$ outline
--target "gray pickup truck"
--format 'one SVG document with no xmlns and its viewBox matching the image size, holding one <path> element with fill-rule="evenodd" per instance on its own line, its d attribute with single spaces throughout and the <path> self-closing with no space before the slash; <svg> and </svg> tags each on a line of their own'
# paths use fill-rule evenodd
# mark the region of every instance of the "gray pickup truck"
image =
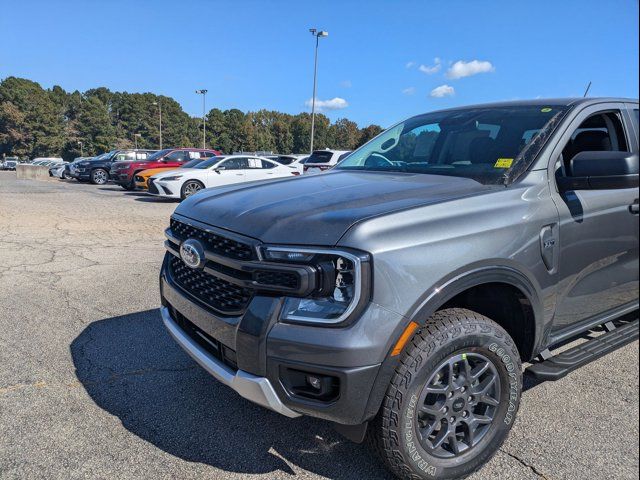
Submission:
<svg viewBox="0 0 640 480">
<path fill-rule="evenodd" d="M 306 415 L 333 421 L 339 431 L 355 442 L 369 441 L 375 453 L 397 477 L 408 479 L 462 478 L 482 467 L 505 441 L 519 409 L 524 361 L 529 372 L 540 380 L 553 380 L 638 338 L 638 172 L 638 100 L 579 98 L 499 103 L 451 109 L 420 115 L 396 124 L 345 158 L 328 173 L 204 190 L 178 206 L 166 231 L 166 253 L 160 278 L 163 323 L 173 337 L 204 369 L 245 398 L 289 417 Z M 590 331 L 592 340 L 566 348 L 567 342 Z"/>
</svg>

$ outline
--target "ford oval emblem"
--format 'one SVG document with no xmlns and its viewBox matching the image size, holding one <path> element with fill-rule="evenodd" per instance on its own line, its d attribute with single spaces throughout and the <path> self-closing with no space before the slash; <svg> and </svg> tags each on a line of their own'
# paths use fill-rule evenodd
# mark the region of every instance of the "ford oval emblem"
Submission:
<svg viewBox="0 0 640 480">
<path fill-rule="evenodd" d="M 205 259 L 204 251 L 202 245 L 196 240 L 192 239 L 188 239 L 180 246 L 180 256 L 184 263 L 191 268 L 196 269 L 201 269 L 204 267 Z"/>
</svg>

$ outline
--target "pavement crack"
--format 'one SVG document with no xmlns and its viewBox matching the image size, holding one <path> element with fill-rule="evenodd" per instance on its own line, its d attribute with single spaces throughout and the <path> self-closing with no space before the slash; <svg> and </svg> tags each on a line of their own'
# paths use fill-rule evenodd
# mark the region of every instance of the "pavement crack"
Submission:
<svg viewBox="0 0 640 480">
<path fill-rule="evenodd" d="M 501 448 L 500 451 L 521 464 L 532 472 L 537 476 L 545 480 L 552 480 L 552 479 L 533 465 L 530 464 L 516 455 L 509 452 Z"/>
</svg>

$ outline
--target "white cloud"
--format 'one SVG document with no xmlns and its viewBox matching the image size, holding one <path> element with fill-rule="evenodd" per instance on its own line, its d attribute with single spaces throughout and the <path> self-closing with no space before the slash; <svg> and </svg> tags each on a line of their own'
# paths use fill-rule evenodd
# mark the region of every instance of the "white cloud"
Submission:
<svg viewBox="0 0 640 480">
<path fill-rule="evenodd" d="M 446 85 L 442 85 L 435 88 L 430 92 L 430 96 L 436 98 L 441 98 L 449 96 L 453 96 L 455 93 L 454 87 L 444 84 Z"/>
<path fill-rule="evenodd" d="M 473 60 L 469 62 L 461 61 L 461 60 L 452 64 L 447 71 L 446 76 L 451 79 L 456 79 L 476 75 L 476 74 L 493 72 L 496 68 L 488 61 Z"/>
<path fill-rule="evenodd" d="M 351 88 L 352 86 L 352 82 L 349 80 L 342 80 L 344 81 L 340 82 L 340 86 L 344 88 Z"/>
<path fill-rule="evenodd" d="M 406 63 L 405 67 L 408 69 L 413 67 L 414 65 L 415 67 L 415 62 L 411 61 L 410 61 Z"/>
<path fill-rule="evenodd" d="M 328 100 L 321 100 L 316 97 L 315 106 L 317 111 L 336 110 L 347 108 L 349 106 L 348 102 L 344 99 L 339 97 L 335 97 Z M 305 102 L 306 107 L 312 107 L 312 99 L 310 99 Z"/>
<path fill-rule="evenodd" d="M 436 57 L 435 59 L 434 57 L 434 64 L 431 66 L 429 66 L 421 64 L 418 68 L 418 70 L 426 74 L 430 75 L 438 72 L 441 68 L 441 62 L 440 58 Z"/>
<path fill-rule="evenodd" d="M 405 95 L 412 95 L 414 94 L 416 90 L 415 87 L 408 87 L 404 89 L 403 88 L 402 93 Z"/>
</svg>

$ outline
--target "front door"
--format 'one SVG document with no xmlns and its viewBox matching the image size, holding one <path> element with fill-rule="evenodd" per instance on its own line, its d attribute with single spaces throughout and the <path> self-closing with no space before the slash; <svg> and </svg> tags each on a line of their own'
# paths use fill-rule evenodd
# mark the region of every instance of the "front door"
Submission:
<svg viewBox="0 0 640 480">
<path fill-rule="evenodd" d="M 554 192 L 554 199 L 559 211 L 559 244 L 558 293 L 555 322 L 556 331 L 575 323 L 638 300 L 638 274 L 639 262 L 638 233 L 638 215 L 633 213 L 632 205 L 638 201 L 638 189 L 589 190 Z M 637 151 L 637 145 L 630 125 L 626 124 L 623 104 L 607 104 L 587 108 L 579 114 L 564 135 L 554 155 L 556 176 L 571 175 L 569 162 L 573 156 L 582 151 Z"/>
</svg>

